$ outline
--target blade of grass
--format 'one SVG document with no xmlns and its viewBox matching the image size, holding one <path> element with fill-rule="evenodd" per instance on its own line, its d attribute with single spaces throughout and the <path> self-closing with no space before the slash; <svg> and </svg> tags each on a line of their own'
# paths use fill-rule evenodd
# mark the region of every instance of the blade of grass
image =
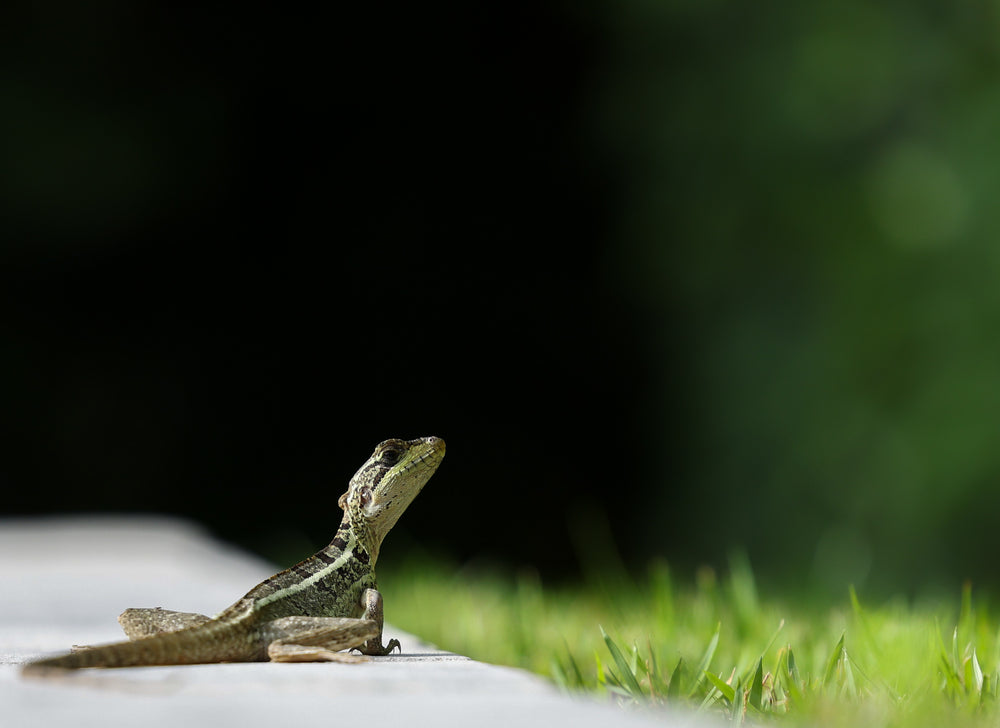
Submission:
<svg viewBox="0 0 1000 728">
<path fill-rule="evenodd" d="M 673 671 L 672 671 L 666 693 L 668 700 L 673 700 L 680 696 L 681 682 L 683 678 L 684 664 L 684 659 L 680 657 Z"/>
<path fill-rule="evenodd" d="M 746 713 L 747 691 L 741 688 L 736 691 L 736 698 L 733 702 L 731 708 L 731 718 L 734 726 L 738 726 L 742 725 L 744 721 Z"/>
<path fill-rule="evenodd" d="M 824 675 L 822 685 L 827 686 L 830 684 L 836 674 L 837 666 L 841 659 L 844 649 L 845 633 L 842 633 L 828 661 Z"/>
<path fill-rule="evenodd" d="M 724 699 L 731 703 L 735 700 L 735 689 L 724 681 L 718 676 L 713 673 L 707 671 L 703 674 L 721 694 Z"/>
<path fill-rule="evenodd" d="M 617 645 L 607 634 L 604 629 L 600 627 L 601 634 L 608 649 L 611 654 L 614 661 L 622 675 L 621 682 L 622 686 L 628 688 L 637 698 L 643 692 L 635 674 L 634 670 Z"/>
<path fill-rule="evenodd" d="M 964 687 L 960 676 L 957 670 L 957 665 L 954 664 L 952 656 L 945 645 L 938 620 L 935 620 L 935 632 L 938 639 L 941 668 L 945 678 L 945 686 L 954 698 L 964 693 Z"/>
<path fill-rule="evenodd" d="M 689 694 L 692 698 L 709 670 L 708 669 L 715 654 L 719 642 L 721 630 L 721 622 L 718 622 L 715 631 L 698 665 L 695 684 Z"/>
<path fill-rule="evenodd" d="M 801 702 L 803 697 L 800 686 L 801 685 L 793 652 L 789 645 L 785 650 L 782 661 L 781 668 L 778 673 L 781 679 L 780 683 L 783 687 L 791 700 L 797 703 Z"/>
<path fill-rule="evenodd" d="M 843 650 L 841 663 L 844 677 L 844 689 L 853 697 L 857 697 L 859 693 L 857 688 L 850 657 L 845 649 Z"/>
<path fill-rule="evenodd" d="M 569 671 L 569 676 L 574 682 L 574 686 L 581 687 L 586 684 L 578 664 L 573 655 L 568 643 L 564 639 L 565 651 L 570 672 Z"/>
<path fill-rule="evenodd" d="M 647 639 L 647 646 L 649 653 L 649 663 L 648 668 L 650 691 L 650 696 L 655 698 L 662 687 L 665 687 L 651 639 Z"/>
<path fill-rule="evenodd" d="M 973 671 L 973 681 L 974 688 L 977 694 L 982 692 L 984 680 L 984 675 L 977 656 L 976 650 L 973 649 L 971 660 Z"/>
<path fill-rule="evenodd" d="M 748 701 L 749 705 L 759 711 L 762 711 L 762 698 L 763 688 L 762 686 L 763 680 L 762 657 L 758 661 L 755 673 L 751 682 Z"/>
</svg>

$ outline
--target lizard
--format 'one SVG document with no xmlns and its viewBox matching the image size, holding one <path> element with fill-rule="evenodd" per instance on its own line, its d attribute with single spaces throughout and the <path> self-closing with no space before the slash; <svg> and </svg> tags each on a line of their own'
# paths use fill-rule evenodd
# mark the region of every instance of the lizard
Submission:
<svg viewBox="0 0 1000 728">
<path fill-rule="evenodd" d="M 348 489 L 337 501 L 344 517 L 331 543 L 309 558 L 266 579 L 215 617 L 161 609 L 127 609 L 118 620 L 130 641 L 81 648 L 70 653 L 27 663 L 21 671 L 30 676 L 90 667 L 117 667 L 251 661 L 301 662 L 306 661 L 353 661 L 359 659 L 340 651 L 356 649 L 364 655 L 386 655 L 401 647 L 396 638 L 383 645 L 383 601 L 376 584 L 375 567 L 383 539 L 439 466 L 445 452 L 445 441 L 434 436 L 410 440 L 390 439 L 380 443 L 350 481 Z"/>
</svg>

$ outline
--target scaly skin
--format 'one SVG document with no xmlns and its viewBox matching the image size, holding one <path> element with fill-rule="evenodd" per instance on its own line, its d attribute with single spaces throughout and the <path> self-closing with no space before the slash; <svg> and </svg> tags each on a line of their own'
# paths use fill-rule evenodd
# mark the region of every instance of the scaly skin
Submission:
<svg viewBox="0 0 1000 728">
<path fill-rule="evenodd" d="M 406 441 L 396 439 L 383 441 L 351 480 L 348 490 L 338 501 L 345 514 L 332 543 L 313 556 L 261 582 L 237 602 L 212 619 L 203 615 L 155 609 L 129 609 L 118 618 L 131 641 L 84 649 L 70 654 L 28 663 L 22 671 L 29 676 L 85 667 L 114 667 L 244 661 L 351 660 L 339 650 L 356 649 L 367 655 L 384 655 L 399 647 L 397 639 L 382 645 L 382 599 L 376 587 L 375 567 L 382 541 L 437 468 L 445 454 L 445 442 L 439 438 L 429 437 Z"/>
</svg>

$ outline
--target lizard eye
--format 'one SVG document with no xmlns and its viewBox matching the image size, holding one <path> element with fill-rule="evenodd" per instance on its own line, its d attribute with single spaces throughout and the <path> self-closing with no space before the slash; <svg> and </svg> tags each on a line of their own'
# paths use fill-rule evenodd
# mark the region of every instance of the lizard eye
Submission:
<svg viewBox="0 0 1000 728">
<path fill-rule="evenodd" d="M 382 462 L 390 466 L 395 464 L 400 460 L 402 453 L 398 449 L 390 448 L 383 452 L 380 458 Z"/>
</svg>

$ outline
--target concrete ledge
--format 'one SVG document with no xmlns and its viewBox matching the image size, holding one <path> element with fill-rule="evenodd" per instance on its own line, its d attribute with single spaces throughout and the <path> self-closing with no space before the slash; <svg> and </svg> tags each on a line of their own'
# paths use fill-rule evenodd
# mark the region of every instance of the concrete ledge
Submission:
<svg viewBox="0 0 1000 728">
<path fill-rule="evenodd" d="M 21 727 L 71 725 L 82 727 L 137 726 L 152 728 L 200 725 L 280 726 L 309 725 L 418 726 L 594 726 L 683 726 L 710 725 L 687 714 L 630 712 L 592 700 L 565 696 L 540 679 L 523 671 L 484 664 L 435 648 L 386 624 L 386 635 L 400 638 L 404 653 L 357 664 L 315 663 L 293 664 L 251 663 L 79 671 L 57 679 L 23 679 L 18 666 L 29 659 L 66 650 L 71 644 L 97 644 L 122 639 L 115 617 L 127 606 L 155 606 L 214 614 L 276 570 L 270 565 L 218 542 L 188 522 L 156 517 L 96 517 L 92 518 L 0 520 L 0 724 Z"/>
</svg>

